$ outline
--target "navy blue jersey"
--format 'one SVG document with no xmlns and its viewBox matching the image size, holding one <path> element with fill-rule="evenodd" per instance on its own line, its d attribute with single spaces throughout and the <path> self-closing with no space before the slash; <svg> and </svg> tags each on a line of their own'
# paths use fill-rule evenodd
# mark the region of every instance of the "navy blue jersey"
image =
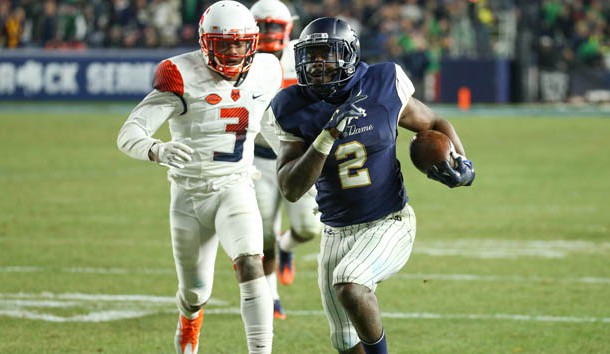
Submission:
<svg viewBox="0 0 610 354">
<path fill-rule="evenodd" d="M 382 63 L 369 66 L 365 63 L 360 63 L 354 76 L 343 90 L 351 90 L 358 87 L 369 97 L 356 105 L 366 110 L 367 116 L 363 118 L 353 119 L 348 123 L 342 137 L 336 140 L 316 183 L 317 191 L 317 203 L 322 214 L 321 219 L 325 224 L 336 227 L 357 224 L 376 220 L 388 214 L 402 209 L 408 200 L 404 187 L 400 164 L 396 157 L 396 146 L 398 118 L 401 109 L 413 92 L 411 83 L 402 70 L 394 63 Z M 271 106 L 278 124 L 283 131 L 303 140 L 308 147 L 320 133 L 337 106 L 316 97 L 306 88 L 292 86 L 281 91 L 272 101 Z M 397 69 L 409 88 L 400 97 L 397 87 Z"/>
</svg>

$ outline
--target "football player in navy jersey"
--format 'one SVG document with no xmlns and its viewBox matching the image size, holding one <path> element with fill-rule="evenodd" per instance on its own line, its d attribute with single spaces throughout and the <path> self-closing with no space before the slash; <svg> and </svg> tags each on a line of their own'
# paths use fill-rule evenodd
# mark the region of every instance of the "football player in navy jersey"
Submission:
<svg viewBox="0 0 610 354">
<path fill-rule="evenodd" d="M 413 85 L 401 67 L 394 63 L 367 64 L 361 61 L 358 38 L 345 21 L 330 16 L 314 20 L 304 28 L 295 47 L 295 62 L 299 84 L 283 90 L 273 99 L 268 114 L 275 117 L 279 137 L 281 142 L 277 162 L 278 181 L 283 195 L 289 200 L 298 200 L 314 183 L 318 190 L 317 199 L 324 227 L 321 243 L 318 280 L 324 308 L 330 325 L 331 342 L 339 353 L 388 353 L 387 345 L 375 291 L 377 284 L 399 271 L 409 259 L 415 237 L 416 219 L 404 188 L 400 164 L 396 156 L 396 141 L 399 127 L 415 132 L 432 129 L 447 134 L 454 146 L 454 168 L 447 163 L 439 164 L 429 171 L 428 176 L 451 187 L 471 185 L 475 176 L 471 161 L 466 159 L 463 146 L 453 126 L 415 98 Z"/>
</svg>

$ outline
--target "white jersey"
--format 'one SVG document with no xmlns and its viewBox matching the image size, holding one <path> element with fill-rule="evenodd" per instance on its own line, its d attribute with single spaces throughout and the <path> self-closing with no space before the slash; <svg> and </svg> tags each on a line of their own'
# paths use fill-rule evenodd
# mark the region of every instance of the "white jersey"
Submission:
<svg viewBox="0 0 610 354">
<path fill-rule="evenodd" d="M 281 65 L 283 73 L 283 78 L 281 88 L 288 87 L 297 84 L 297 75 L 295 65 L 294 46 L 297 40 L 292 40 L 283 48 L 282 53 L 280 60 Z M 270 147 L 268 143 L 262 137 L 258 136 L 255 140 L 255 144 L 266 148 Z M 274 119 L 270 121 L 272 125 L 274 123 Z"/>
<path fill-rule="evenodd" d="M 297 83 L 297 75 L 295 65 L 294 46 L 297 40 L 292 40 L 284 47 L 280 61 L 283 71 L 283 77 L 282 88 L 288 87 Z"/>
<path fill-rule="evenodd" d="M 228 81 L 205 64 L 203 54 L 198 50 L 167 59 L 160 64 L 155 74 L 155 88 L 132 112 L 119 133 L 118 144 L 122 151 L 134 158 L 148 160 L 148 150 L 158 140 L 151 137 L 167 119 L 169 124 L 172 140 L 183 143 L 195 150 L 191 160 L 181 169 L 171 167 L 168 175 L 201 178 L 217 177 L 248 171 L 252 165 L 254 138 L 261 130 L 261 123 L 265 110 L 276 93 L 281 88 L 282 74 L 279 62 L 274 55 L 262 53 L 256 54 L 246 77 L 237 88 L 232 81 Z M 263 136 L 274 137 L 274 129 L 263 122 Z"/>
</svg>

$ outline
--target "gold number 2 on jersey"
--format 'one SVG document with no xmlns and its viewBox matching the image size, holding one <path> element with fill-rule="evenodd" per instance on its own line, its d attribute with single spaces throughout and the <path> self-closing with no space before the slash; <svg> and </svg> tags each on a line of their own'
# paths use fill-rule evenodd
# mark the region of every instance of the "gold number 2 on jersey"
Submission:
<svg viewBox="0 0 610 354">
<path fill-rule="evenodd" d="M 356 141 L 352 141 L 338 146 L 335 152 L 335 157 L 337 160 L 350 159 L 339 164 L 338 167 L 339 178 L 343 189 L 353 188 L 366 186 L 371 184 L 370 176 L 367 168 L 362 168 L 367 160 L 367 153 L 364 145 Z"/>
</svg>

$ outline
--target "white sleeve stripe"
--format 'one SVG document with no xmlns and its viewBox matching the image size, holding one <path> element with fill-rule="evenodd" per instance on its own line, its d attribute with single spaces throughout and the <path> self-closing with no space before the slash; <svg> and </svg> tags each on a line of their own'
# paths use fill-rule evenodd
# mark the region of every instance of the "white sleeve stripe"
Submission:
<svg viewBox="0 0 610 354">
<path fill-rule="evenodd" d="M 279 140 L 285 142 L 304 142 L 304 140 L 303 139 L 293 135 L 289 133 L 284 133 L 287 135 L 279 136 Z"/>
<path fill-rule="evenodd" d="M 396 90 L 402 103 L 402 106 L 399 112 L 397 119 L 401 116 L 402 112 L 408 103 L 413 94 L 415 90 L 413 84 L 404 71 L 398 64 L 395 64 L 396 74 Z"/>
</svg>

